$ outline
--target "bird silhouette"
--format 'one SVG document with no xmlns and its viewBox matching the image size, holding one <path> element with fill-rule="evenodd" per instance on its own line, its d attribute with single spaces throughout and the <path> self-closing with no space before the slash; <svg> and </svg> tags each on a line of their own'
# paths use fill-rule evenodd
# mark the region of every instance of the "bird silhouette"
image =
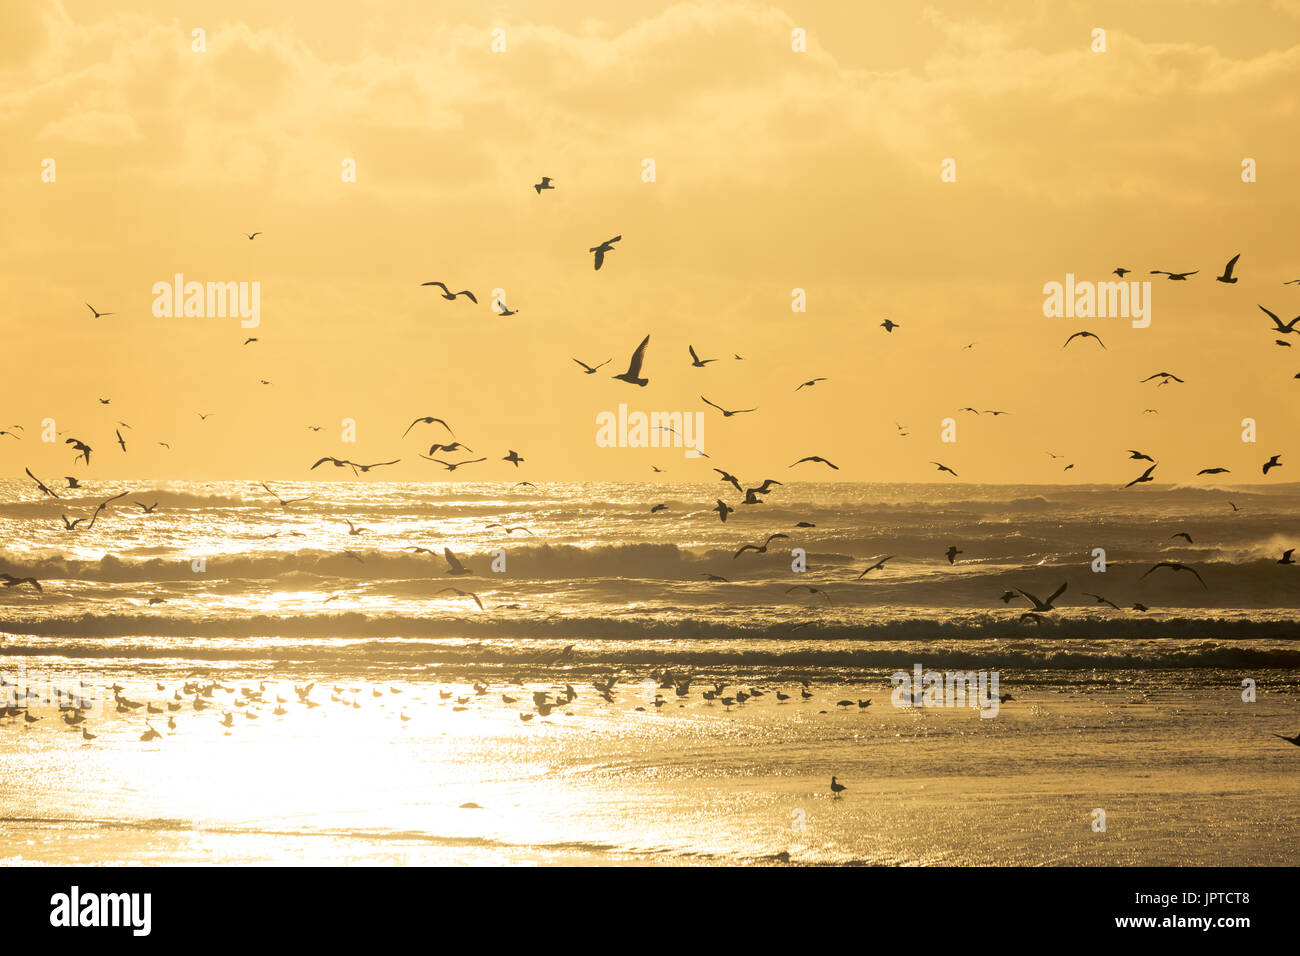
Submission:
<svg viewBox="0 0 1300 956">
<path fill-rule="evenodd" d="M 594 269 L 598 271 L 602 267 L 606 253 L 613 251 L 613 244 L 621 240 L 621 234 L 603 242 L 597 246 L 589 248 L 589 252 L 594 254 Z"/>
<path fill-rule="evenodd" d="M 641 377 L 641 372 L 650 338 L 648 333 L 632 354 L 627 372 L 611 376 L 612 378 L 643 387 L 648 384 L 648 378 Z"/>
</svg>

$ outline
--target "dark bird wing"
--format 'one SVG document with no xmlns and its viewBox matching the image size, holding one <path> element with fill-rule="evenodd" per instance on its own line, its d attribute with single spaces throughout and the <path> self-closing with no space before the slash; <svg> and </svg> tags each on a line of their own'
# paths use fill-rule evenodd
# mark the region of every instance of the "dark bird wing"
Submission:
<svg viewBox="0 0 1300 956">
<path fill-rule="evenodd" d="M 423 286 L 432 286 L 441 288 L 445 294 L 451 294 L 447 286 L 442 281 L 431 281 L 420 284 Z"/>
<path fill-rule="evenodd" d="M 650 336 L 648 333 L 632 355 L 627 373 L 628 377 L 635 378 L 640 377 Z"/>
<path fill-rule="evenodd" d="M 445 547 L 444 552 L 444 556 L 452 571 L 461 572 L 467 571 L 463 565 L 455 555 L 451 551 L 449 547 Z"/>
</svg>

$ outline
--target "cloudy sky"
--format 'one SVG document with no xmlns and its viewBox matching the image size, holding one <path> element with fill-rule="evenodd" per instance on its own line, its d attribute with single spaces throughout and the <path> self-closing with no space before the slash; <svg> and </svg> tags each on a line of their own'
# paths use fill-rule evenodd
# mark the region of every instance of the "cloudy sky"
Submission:
<svg viewBox="0 0 1300 956">
<path fill-rule="evenodd" d="M 1124 482 L 1136 475 L 1127 448 L 1160 458 L 1159 478 L 1190 483 L 1200 467 L 1230 467 L 1232 480 L 1255 481 L 1272 453 L 1300 470 L 1300 348 L 1278 347 L 1260 303 L 1288 320 L 1300 311 L 1297 210 L 1300 2 L 1209 2 L 665 3 L 189 2 L 130 0 L 111 13 L 94 0 L 17 0 L 0 10 L 0 278 L 5 294 L 0 430 L 21 423 L 20 439 L 0 436 L 3 475 L 71 473 L 71 450 L 38 440 L 42 419 L 96 447 L 92 472 L 103 477 L 306 479 L 317 456 L 404 460 L 383 477 L 436 480 L 446 473 L 418 458 L 437 429 L 401 433 L 414 416 L 443 416 L 486 462 L 455 477 L 515 478 L 500 456 L 513 447 L 527 460 L 516 477 L 562 479 L 704 478 L 710 465 L 784 478 L 793 459 L 817 453 L 841 465 L 830 477 L 866 481 L 948 481 L 928 461 L 938 458 L 970 482 Z M 1103 282 L 1118 265 L 1153 283 L 1152 323 L 1043 316 L 1043 285 L 1066 277 Z M 597 447 L 595 417 L 625 401 L 631 410 L 705 412 L 705 462 L 668 450 Z M 155 317 L 153 285 L 179 272 L 191 281 L 260 282 L 261 326 L 248 331 L 230 317 Z M 609 379 L 649 333 L 645 389 Z M 419 283 L 436 278 L 477 293 L 480 305 L 445 301 Z M 598 273 L 587 248 L 620 233 L 624 237 Z M 699 400 L 760 411 L 724 420 Z M 498 318 L 488 305 L 496 288 L 519 314 Z M 1238 252 L 1237 285 L 1212 281 Z M 1138 380 L 1163 370 L 1186 380 L 1167 387 Z M 1062 342 L 1080 328 L 1101 335 L 1105 351 L 1091 341 Z M 128 421 L 126 454 L 113 444 L 117 420 Z M 1258 421 L 1258 443 L 1240 440 L 1245 417 Z M 1184 284 L 1146 273 L 1200 270 Z M 720 362 L 692 369 L 686 346 Z M 957 441 L 940 441 L 944 418 L 957 420 Z M 612 364 L 587 377 L 571 359 Z M 806 290 L 806 312 L 792 312 L 792 289 Z M 342 441 L 342 420 L 357 422 L 356 444 Z M 558 187 L 539 196 L 531 186 L 545 175 Z M 1257 182 L 1242 182 L 1243 160 L 1254 160 Z M 806 53 L 792 50 L 793 30 L 806 31 Z M 356 182 L 342 181 L 344 160 L 355 160 Z M 958 408 L 1009 410 L 997 419 Z"/>
</svg>

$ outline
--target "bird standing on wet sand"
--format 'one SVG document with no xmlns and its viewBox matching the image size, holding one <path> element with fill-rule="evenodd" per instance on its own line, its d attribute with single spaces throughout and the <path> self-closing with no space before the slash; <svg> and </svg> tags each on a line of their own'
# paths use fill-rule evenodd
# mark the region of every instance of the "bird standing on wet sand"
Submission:
<svg viewBox="0 0 1300 956">
<path fill-rule="evenodd" d="M 833 775 L 830 787 L 833 794 L 838 797 L 843 792 L 847 790 L 847 787 L 838 783 L 837 778 Z"/>
</svg>

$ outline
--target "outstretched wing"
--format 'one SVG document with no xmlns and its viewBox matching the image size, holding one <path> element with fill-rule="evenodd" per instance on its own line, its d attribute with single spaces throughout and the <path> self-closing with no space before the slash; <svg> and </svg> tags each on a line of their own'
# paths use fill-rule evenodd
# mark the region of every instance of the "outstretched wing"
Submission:
<svg viewBox="0 0 1300 956">
<path fill-rule="evenodd" d="M 640 375 L 649 341 L 651 335 L 647 334 L 632 355 L 629 365 L 628 373 L 629 377 L 640 377 Z"/>
</svg>

